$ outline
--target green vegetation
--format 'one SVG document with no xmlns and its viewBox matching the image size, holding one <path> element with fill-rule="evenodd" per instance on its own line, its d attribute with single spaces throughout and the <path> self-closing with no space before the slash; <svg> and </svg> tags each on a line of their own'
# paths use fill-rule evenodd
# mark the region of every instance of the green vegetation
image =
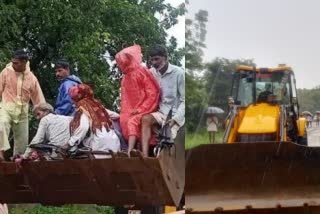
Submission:
<svg viewBox="0 0 320 214">
<path fill-rule="evenodd" d="M 12 214 L 58 214 L 56 213 L 63 214 L 89 214 L 87 213 L 94 214 L 113 214 L 115 210 L 111 207 L 104 206 L 90 205 L 67 205 L 59 207 L 50 206 L 32 205 L 11 205 L 9 209 L 9 213 Z"/>
<path fill-rule="evenodd" d="M 192 133 L 187 133 L 186 136 L 186 140 L 185 149 L 189 149 L 202 144 L 208 144 L 209 140 L 208 134 L 206 130 L 202 130 L 198 132 Z M 219 130 L 216 134 L 215 144 L 216 143 L 220 143 L 222 142 L 223 134 L 223 130 Z"/>
<path fill-rule="evenodd" d="M 102 101 L 107 108 L 116 110 L 119 93 L 121 73 L 109 63 L 114 59 L 115 54 L 123 48 L 135 44 L 141 44 L 146 61 L 149 49 L 156 44 L 166 45 L 169 51 L 171 62 L 179 65 L 184 54 L 183 49 L 177 49 L 177 42 L 174 37 L 168 38 L 166 30 L 177 24 L 177 18 L 185 12 L 184 3 L 175 8 L 163 1 L 153 0 L 144 1 L 130 0 L 59 0 L 55 1 L 49 0 L 2 0 L 0 4 L 1 26 L 5 26 L 0 29 L 0 66 L 1 70 L 10 60 L 12 51 L 19 48 L 26 48 L 31 55 L 31 69 L 38 78 L 46 99 L 49 103 L 53 104 L 56 98 L 59 82 L 55 80 L 52 64 L 59 58 L 65 58 L 70 62 L 73 72 L 80 77 L 83 82 L 91 84 L 94 88 L 96 97 Z M 33 137 L 35 126 L 31 123 L 30 137 Z"/>
<path fill-rule="evenodd" d="M 316 111 L 320 111 L 320 86 L 319 86 L 312 89 L 298 89 L 298 100 L 300 107 L 300 113 L 304 111 L 309 111 L 314 114 Z M 297 81 L 299 81 L 298 79 Z"/>
</svg>

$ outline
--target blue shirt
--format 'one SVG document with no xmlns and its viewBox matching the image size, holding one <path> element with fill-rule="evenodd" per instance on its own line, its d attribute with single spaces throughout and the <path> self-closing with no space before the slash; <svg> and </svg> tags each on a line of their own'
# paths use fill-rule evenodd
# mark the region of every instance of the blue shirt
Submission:
<svg viewBox="0 0 320 214">
<path fill-rule="evenodd" d="M 58 90 L 58 94 L 55 105 L 54 109 L 56 114 L 61 115 L 70 116 L 74 114 L 75 109 L 73 105 L 73 102 L 68 92 L 70 88 L 77 85 L 82 83 L 80 79 L 76 76 L 75 75 L 71 75 L 69 76 L 63 80 Z"/>
</svg>

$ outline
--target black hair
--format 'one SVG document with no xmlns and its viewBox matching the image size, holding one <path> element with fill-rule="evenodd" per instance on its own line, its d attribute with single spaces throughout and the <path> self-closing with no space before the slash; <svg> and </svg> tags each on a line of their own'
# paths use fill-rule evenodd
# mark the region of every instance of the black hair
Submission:
<svg viewBox="0 0 320 214">
<path fill-rule="evenodd" d="M 61 59 L 57 60 L 54 64 L 54 68 L 57 69 L 61 68 L 65 69 L 69 69 L 70 65 L 69 66 L 69 62 L 64 59 Z"/>
<path fill-rule="evenodd" d="M 158 56 L 162 56 L 167 58 L 168 55 L 167 50 L 164 46 L 158 45 L 155 46 L 151 49 L 149 54 L 151 57 Z"/>
<path fill-rule="evenodd" d="M 29 59 L 28 53 L 21 49 L 17 50 L 12 53 L 12 58 L 15 59 L 28 61 Z"/>
</svg>

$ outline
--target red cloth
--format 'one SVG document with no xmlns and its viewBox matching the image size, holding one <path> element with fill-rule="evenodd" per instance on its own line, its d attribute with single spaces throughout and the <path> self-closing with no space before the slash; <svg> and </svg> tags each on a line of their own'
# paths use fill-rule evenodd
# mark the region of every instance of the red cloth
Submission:
<svg viewBox="0 0 320 214">
<path fill-rule="evenodd" d="M 104 126 L 108 131 L 111 126 L 112 122 L 106 110 L 102 104 L 97 100 L 94 97 L 93 91 L 90 86 L 84 84 L 80 84 L 70 88 L 69 93 L 70 97 L 72 98 L 75 103 L 76 107 L 76 111 L 74 117 L 70 123 L 70 131 L 72 135 L 76 128 L 78 128 L 80 124 L 80 120 L 82 113 L 86 114 L 91 119 L 92 123 L 92 131 L 95 135 L 97 129 L 101 130 Z"/>
<path fill-rule="evenodd" d="M 141 66 L 142 58 L 141 49 L 139 45 L 135 45 L 124 49 L 117 53 L 116 58 L 117 63 L 124 75 L 124 76 L 121 82 L 121 103 L 120 120 L 120 124 L 123 134 L 126 139 L 130 136 L 136 136 L 140 141 L 141 137 L 141 119 L 143 115 L 156 111 L 158 107 L 160 92 L 159 86 L 157 81 L 148 69 L 142 65 Z M 137 114 L 133 115 L 132 113 L 137 111 Z"/>
</svg>

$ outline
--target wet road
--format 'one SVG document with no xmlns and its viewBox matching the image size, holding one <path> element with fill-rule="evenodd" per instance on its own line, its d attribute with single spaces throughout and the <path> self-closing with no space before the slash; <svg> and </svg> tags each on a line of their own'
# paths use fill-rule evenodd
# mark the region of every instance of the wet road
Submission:
<svg viewBox="0 0 320 214">
<path fill-rule="evenodd" d="M 312 146 L 313 147 L 315 146 L 320 147 L 320 126 L 318 127 L 317 127 L 315 122 L 313 122 L 311 128 L 307 128 L 308 138 L 308 146 Z"/>
</svg>

